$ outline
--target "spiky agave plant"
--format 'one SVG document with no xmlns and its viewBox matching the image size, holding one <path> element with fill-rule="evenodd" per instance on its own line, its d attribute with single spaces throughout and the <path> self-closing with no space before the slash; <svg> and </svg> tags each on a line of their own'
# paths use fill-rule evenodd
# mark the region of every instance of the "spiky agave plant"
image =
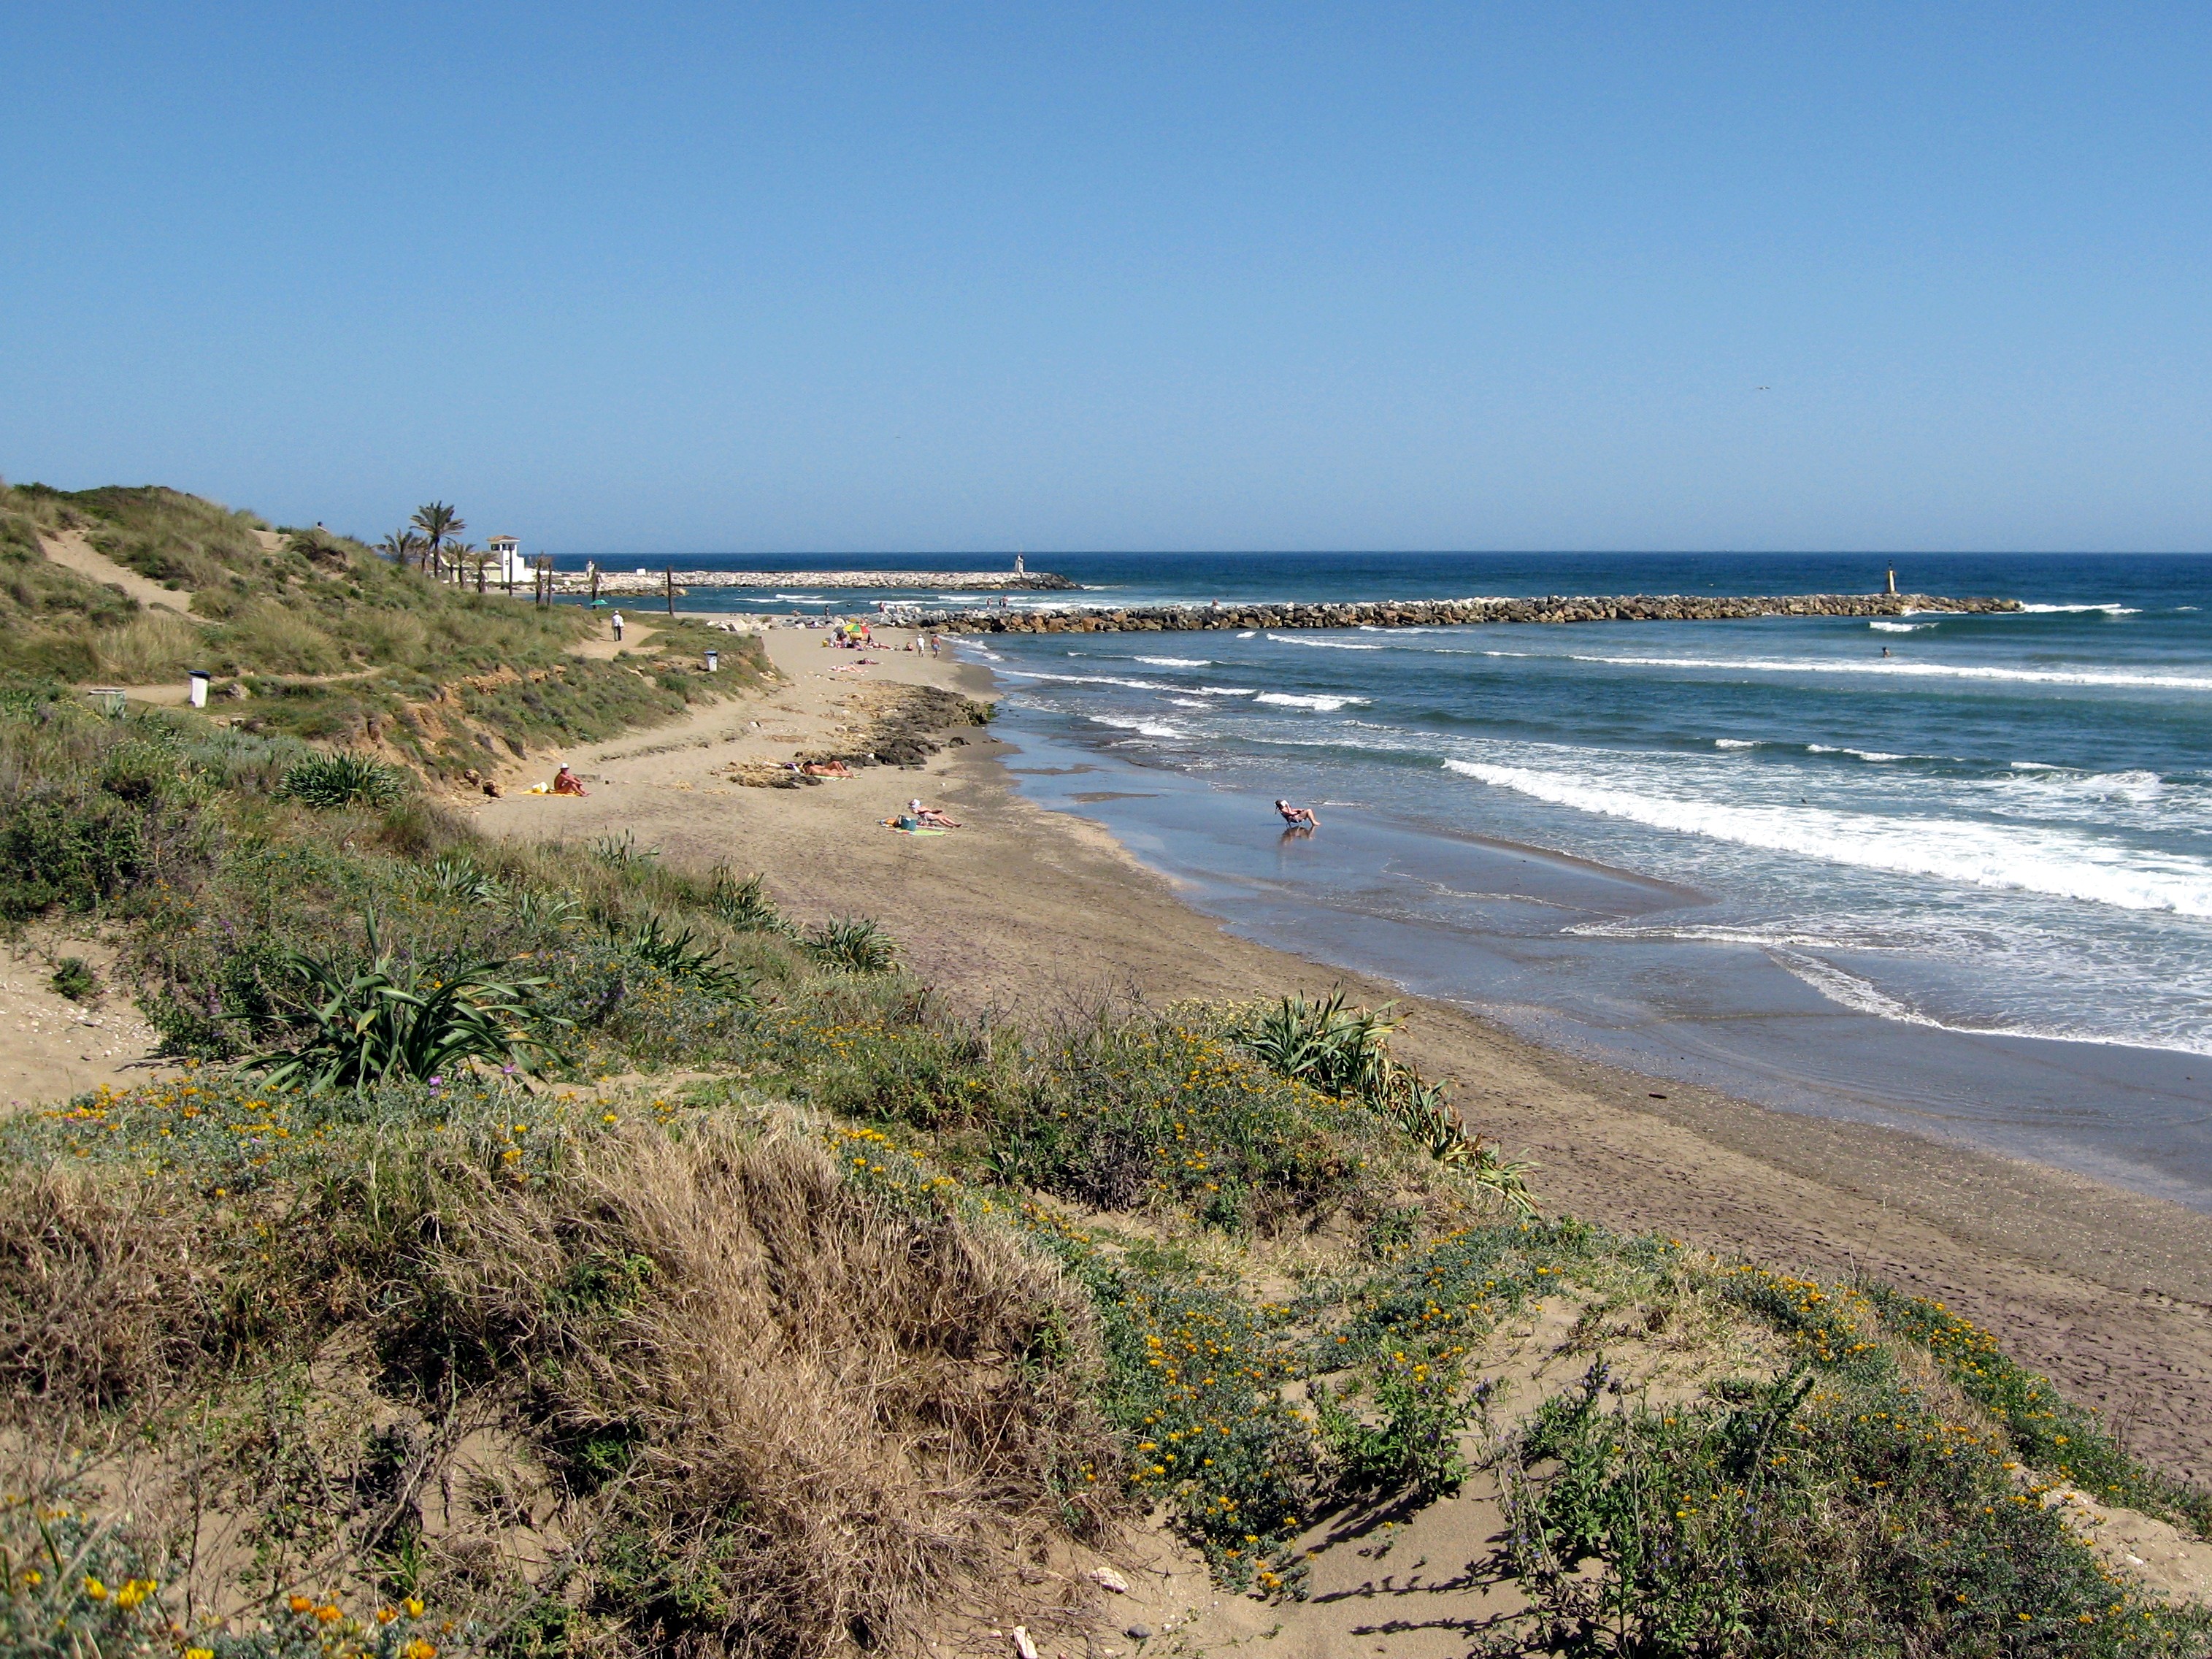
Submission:
<svg viewBox="0 0 2212 1659">
<path fill-rule="evenodd" d="M 1534 1214 L 1538 1205 L 1525 1180 L 1534 1164 L 1504 1160 L 1478 1136 L 1469 1136 L 1441 1084 L 1430 1082 L 1387 1053 L 1388 1037 L 1400 1024 L 1384 1010 L 1352 1008 L 1340 991 L 1319 1002 L 1286 995 L 1236 1030 L 1237 1039 L 1263 1065 L 1340 1098 L 1355 1099 L 1389 1117 L 1434 1159 L 1462 1172 L 1522 1213 Z"/>
<path fill-rule="evenodd" d="M 750 975 L 722 957 L 719 946 L 701 943 L 696 931 L 688 926 L 672 934 L 665 930 L 661 919 L 654 915 L 625 933 L 610 925 L 610 938 L 629 955 L 666 975 L 671 979 L 732 1001 L 750 1001 L 752 983 Z"/>
<path fill-rule="evenodd" d="M 419 876 L 419 885 L 425 896 L 447 899 L 482 907 L 497 905 L 507 895 L 502 884 L 466 859 L 449 856 L 439 859 Z"/>
<path fill-rule="evenodd" d="M 1255 1058 L 1278 1073 L 1340 1097 L 1369 1098 L 1382 1085 L 1388 1060 L 1385 1043 L 1400 1022 L 1390 1018 L 1388 1007 L 1373 1011 L 1350 1006 L 1341 990 L 1318 1002 L 1287 994 L 1237 1030 L 1236 1037 Z"/>
<path fill-rule="evenodd" d="M 809 931 L 804 939 L 809 953 L 825 964 L 852 973 L 873 974 L 889 972 L 896 965 L 896 948 L 893 940 L 872 920 L 841 917 Z"/>
<path fill-rule="evenodd" d="M 274 794 L 314 808 L 327 809 L 359 805 L 379 806 L 392 805 L 406 793 L 406 775 L 396 768 L 354 752 L 312 757 L 289 768 L 279 782 Z"/>
<path fill-rule="evenodd" d="M 795 931 L 766 893 L 763 873 L 756 873 L 738 881 L 727 869 L 717 870 L 708 905 L 718 918 L 736 931 L 789 934 Z"/>
<path fill-rule="evenodd" d="M 369 963 L 350 967 L 295 953 L 283 965 L 292 988 L 282 994 L 295 1041 L 248 1059 L 272 1088 L 302 1086 L 315 1092 L 349 1086 L 357 1093 L 391 1080 L 429 1081 L 473 1059 L 500 1065 L 520 1064 L 534 1054 L 551 1054 L 550 1033 L 574 1022 L 540 1012 L 534 995 L 549 980 L 507 975 L 505 961 L 481 961 L 434 975 L 384 947 L 374 912 L 366 916 Z"/>
</svg>

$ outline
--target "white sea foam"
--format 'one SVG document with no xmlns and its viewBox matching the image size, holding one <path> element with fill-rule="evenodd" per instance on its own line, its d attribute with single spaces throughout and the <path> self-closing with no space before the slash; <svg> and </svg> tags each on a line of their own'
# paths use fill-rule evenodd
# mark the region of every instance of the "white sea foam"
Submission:
<svg viewBox="0 0 2212 1659">
<path fill-rule="evenodd" d="M 2069 831 L 2045 827 L 1841 812 L 1827 809 L 1687 800 L 1593 784 L 1570 775 L 1452 759 L 1442 763 L 1447 770 L 1546 801 L 1670 831 L 1844 865 L 1990 888 L 2032 891 L 2134 910 L 2156 910 L 2212 919 L 2212 866 L 2194 859 L 2128 849 Z"/>
<path fill-rule="evenodd" d="M 1875 620 L 1869 623 L 1869 629 L 1877 631 L 1897 633 L 1911 633 L 1937 626 L 1933 623 L 1905 623 Z"/>
<path fill-rule="evenodd" d="M 2115 773 L 2066 774 L 2064 769 L 2044 766 L 2019 767 L 2015 763 L 2016 777 L 1997 781 L 1996 787 L 2008 789 L 2024 789 L 2094 799 L 2124 799 L 2142 805 L 2160 797 L 2165 791 L 2164 781 L 2154 772 L 2141 769 Z"/>
<path fill-rule="evenodd" d="M 1240 697 L 1255 696 L 1256 688 L 1245 688 L 1200 686 L 1194 687 L 1178 688 L 1200 696 Z"/>
<path fill-rule="evenodd" d="M 1384 649 L 1382 645 L 1304 638 L 1294 636 L 1279 635 L 1270 633 L 1265 636 L 1273 642 L 1295 644 L 1321 648 L 1364 651 L 1372 651 Z"/>
<path fill-rule="evenodd" d="M 1194 709 L 1208 709 L 1214 706 L 1200 700 L 1176 696 L 1169 698 L 1168 701 L 1171 706 Z"/>
<path fill-rule="evenodd" d="M 1322 712 L 1333 712 L 1348 706 L 1368 706 L 1369 699 L 1347 696 L 1306 695 L 1261 692 L 1255 697 L 1258 702 L 1279 706 L 1306 708 Z"/>
<path fill-rule="evenodd" d="M 1134 658 L 1133 661 L 1149 665 L 1175 667 L 1196 667 L 1210 665 L 1212 659 L 1141 655 Z"/>
<path fill-rule="evenodd" d="M 1893 659 L 1729 659 L 1570 654 L 1567 659 L 1613 665 L 1791 673 L 1872 674 L 1906 678 L 1948 678 L 2024 684 L 2136 688 L 2162 690 L 2212 690 L 2212 678 L 2152 674 L 2103 669 L 2033 670 Z M 1482 654 L 1500 657 L 1541 657 L 1551 653 L 1492 650 Z"/>
<path fill-rule="evenodd" d="M 2112 603 L 2093 604 L 2023 604 L 2019 609 L 2025 614 L 2074 614 L 2096 612 L 2114 616 L 2139 614 L 2139 608 Z"/>
<path fill-rule="evenodd" d="M 1180 738 L 1188 735 L 1182 730 L 1157 722 L 1121 719 L 1097 714 L 1090 714 L 1085 716 L 1095 723 L 1116 729 L 1132 732 L 1142 736 L 1158 738 Z"/>
<path fill-rule="evenodd" d="M 1235 635 L 1237 639 L 1249 639 L 1255 636 L 1255 630 L 1244 630 Z"/>
<path fill-rule="evenodd" d="M 1871 751 L 1849 747 L 1815 744 L 1806 744 L 1808 752 L 1818 754 L 1844 754 L 1865 762 L 1879 763 L 1916 758 L 1909 755 L 1881 751 Z"/>
<path fill-rule="evenodd" d="M 2021 1025 L 1967 1024 L 1941 1020 L 1887 993 L 1870 981 L 1826 961 L 1783 948 L 1769 950 L 1769 958 L 1829 1000 L 1856 1012 L 1887 1020 L 1962 1035 L 1996 1036 L 2168 1050 L 2195 1054 L 2212 1053 L 2212 1047 L 2200 1041 L 2155 1044 Z"/>
<path fill-rule="evenodd" d="M 1006 677 L 1064 684 L 1101 684 L 1137 690 L 1160 691 L 1179 690 L 1188 689 L 1156 683 L 1107 676 L 1085 675 L 1031 671 L 1002 670 Z"/>
<path fill-rule="evenodd" d="M 1747 750 L 1762 746 L 1760 741 L 1722 738 L 1712 740 L 1716 748 L 1723 750 Z"/>
</svg>

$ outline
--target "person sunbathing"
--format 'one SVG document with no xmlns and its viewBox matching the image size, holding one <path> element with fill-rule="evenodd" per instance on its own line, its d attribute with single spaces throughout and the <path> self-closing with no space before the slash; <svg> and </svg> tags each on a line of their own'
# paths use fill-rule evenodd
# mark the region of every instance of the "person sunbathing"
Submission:
<svg viewBox="0 0 2212 1659">
<path fill-rule="evenodd" d="M 1285 823 L 1292 827 L 1318 828 L 1318 817 L 1310 809 L 1291 805 L 1286 800 L 1279 799 L 1273 805 Z"/>
<path fill-rule="evenodd" d="M 854 774 L 842 760 L 832 760 L 806 763 L 802 769 L 806 775 L 817 777 L 851 778 Z"/>
<path fill-rule="evenodd" d="M 566 764 L 560 767 L 552 783 L 553 794 L 581 797 L 588 793 L 579 779 Z"/>
<path fill-rule="evenodd" d="M 908 813 L 921 826 L 934 828 L 952 828 L 962 827 L 958 821 L 952 819 L 941 810 L 926 807 L 917 797 L 908 802 Z"/>
</svg>

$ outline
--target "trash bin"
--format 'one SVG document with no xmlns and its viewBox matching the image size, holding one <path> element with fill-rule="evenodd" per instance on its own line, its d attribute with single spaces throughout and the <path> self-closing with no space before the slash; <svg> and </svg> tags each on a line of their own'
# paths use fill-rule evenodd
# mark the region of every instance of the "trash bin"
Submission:
<svg viewBox="0 0 2212 1659">
<path fill-rule="evenodd" d="M 196 708 L 204 708 L 207 704 L 211 677 L 209 671 L 189 671 L 189 692 L 191 706 Z"/>
<path fill-rule="evenodd" d="M 709 648 L 705 651 L 704 655 L 705 670 L 708 674 L 719 672 L 719 653 L 717 649 Z"/>
</svg>

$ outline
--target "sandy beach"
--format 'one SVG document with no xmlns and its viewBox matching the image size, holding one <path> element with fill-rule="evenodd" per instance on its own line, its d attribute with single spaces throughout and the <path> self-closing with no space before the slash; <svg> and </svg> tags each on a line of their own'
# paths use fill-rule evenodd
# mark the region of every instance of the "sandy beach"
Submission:
<svg viewBox="0 0 2212 1659">
<path fill-rule="evenodd" d="M 1404 1049 L 1427 1071 L 1449 1078 L 1470 1126 L 1542 1167 L 1534 1182 L 1548 1205 L 1624 1230 L 1653 1230 L 1708 1249 L 1836 1278 L 1859 1273 L 1942 1301 L 2108 1416 L 2136 1451 L 2184 1477 L 2212 1478 L 2212 1242 L 2197 1213 L 2065 1172 L 1868 1126 L 1795 1115 L 1542 1049 L 1439 1002 L 1411 1000 Z M 994 689 L 981 669 L 891 649 L 865 670 L 811 630 L 774 629 L 763 635 L 785 684 L 764 695 L 699 709 L 681 724 L 566 755 L 593 793 L 580 800 L 512 793 L 471 809 L 487 832 L 530 839 L 629 834 L 672 862 L 763 871 L 778 902 L 799 918 L 872 915 L 897 937 L 914 967 L 963 1008 L 1034 1018 L 1109 991 L 1174 998 L 1248 998 L 1341 984 L 1369 1002 L 1400 996 L 1395 988 L 1243 940 L 1179 901 L 1172 887 L 1091 823 L 1036 807 L 1017 792 L 1021 752 L 975 727 L 921 769 L 878 768 L 804 788 L 744 787 L 729 770 L 848 741 L 866 725 L 865 683 L 942 685 L 987 698 Z M 939 838 L 899 836 L 878 823 L 917 794 L 964 825 Z"/>
</svg>

